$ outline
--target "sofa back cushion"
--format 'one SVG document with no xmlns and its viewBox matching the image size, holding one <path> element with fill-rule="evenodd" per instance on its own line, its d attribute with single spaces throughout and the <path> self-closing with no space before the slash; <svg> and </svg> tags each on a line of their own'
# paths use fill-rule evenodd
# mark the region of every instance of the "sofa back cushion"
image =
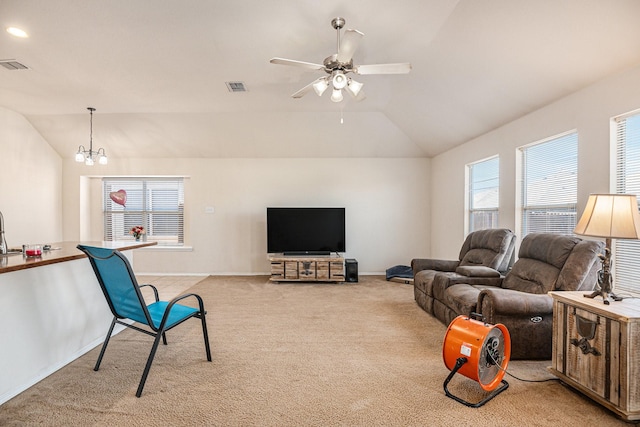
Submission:
<svg viewBox="0 0 640 427">
<path fill-rule="evenodd" d="M 515 239 L 514 233 L 507 229 L 488 229 L 475 231 L 469 234 L 464 242 L 459 255 L 460 262 L 459 266 L 483 266 L 498 270 L 505 264 L 503 259 L 507 258 L 510 259 L 512 255 Z"/>
<path fill-rule="evenodd" d="M 570 291 L 591 291 L 596 287 L 597 281 L 597 272 L 601 267 L 601 262 L 598 256 L 603 253 L 604 247 L 604 242 L 588 240 L 583 240 L 576 245 L 570 255 L 561 271 L 555 286 L 555 290 Z"/>
<path fill-rule="evenodd" d="M 556 283 L 566 262 L 570 257 L 574 248 L 582 240 L 576 237 L 563 235 L 532 233 L 524 237 L 519 252 L 519 258 L 514 264 L 512 269 L 506 276 L 502 284 L 503 288 L 516 290 L 524 292 L 540 294 L 556 289 Z"/>
</svg>

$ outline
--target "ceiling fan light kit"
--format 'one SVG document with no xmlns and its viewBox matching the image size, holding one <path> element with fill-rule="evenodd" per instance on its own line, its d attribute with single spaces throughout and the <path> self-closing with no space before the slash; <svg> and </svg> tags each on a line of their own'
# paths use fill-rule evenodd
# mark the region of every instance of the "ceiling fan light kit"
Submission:
<svg viewBox="0 0 640 427">
<path fill-rule="evenodd" d="M 340 102 L 343 100 L 343 96 L 341 90 L 336 88 L 334 88 L 330 99 L 334 102 Z"/>
<path fill-rule="evenodd" d="M 349 78 L 348 82 L 347 87 L 348 92 L 354 97 L 357 97 L 361 90 L 363 86 L 363 84 L 354 80 L 350 78 Z"/>
<path fill-rule="evenodd" d="M 328 88 L 329 84 L 326 78 L 321 78 L 312 84 L 315 91 L 318 96 L 322 96 L 322 95 L 327 88 Z"/>
<path fill-rule="evenodd" d="M 318 79 L 292 94 L 292 98 L 300 98 L 312 89 L 321 97 L 330 84 L 333 88 L 331 98 L 332 102 L 341 102 L 343 98 L 342 89 L 346 89 L 357 101 L 365 98 L 362 89 L 364 84 L 346 76 L 351 72 L 362 75 L 369 74 L 405 74 L 411 71 L 411 63 L 380 64 L 353 66 L 353 56 L 364 34 L 358 30 L 350 29 L 345 30 L 342 39 L 340 31 L 346 23 L 345 18 L 337 17 L 330 22 L 332 26 L 337 32 L 337 52 L 324 59 L 323 64 L 319 64 L 275 57 L 269 61 L 274 64 L 294 66 L 314 71 L 319 70 L 325 71 L 329 76 Z"/>
</svg>

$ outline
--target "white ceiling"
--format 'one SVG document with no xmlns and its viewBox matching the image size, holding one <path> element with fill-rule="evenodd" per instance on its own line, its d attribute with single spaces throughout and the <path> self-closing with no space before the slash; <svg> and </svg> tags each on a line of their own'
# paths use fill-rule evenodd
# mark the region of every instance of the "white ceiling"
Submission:
<svg viewBox="0 0 640 427">
<path fill-rule="evenodd" d="M 0 105 L 23 114 L 62 157 L 69 158 L 89 139 L 89 106 L 96 108 L 93 123 L 94 146 L 104 147 L 111 159 L 134 157 L 431 157 L 606 77 L 640 64 L 640 0 L 253 0 L 0 0 L 0 59 L 15 59 L 31 68 L 25 71 L 0 70 Z M 273 56 L 318 63 L 336 51 L 336 33 L 329 23 L 336 15 L 346 18 L 346 27 L 358 29 L 365 35 L 354 57 L 354 64 L 409 62 L 414 66 L 409 75 L 358 75 L 368 98 L 358 103 L 346 96 L 342 104 L 331 103 L 328 92 L 321 99 L 311 92 L 299 100 L 289 96 L 323 73 L 268 63 Z M 10 25 L 25 29 L 31 37 L 19 40 L 3 30 Z M 229 93 L 226 81 L 244 81 L 247 93 Z"/>
</svg>

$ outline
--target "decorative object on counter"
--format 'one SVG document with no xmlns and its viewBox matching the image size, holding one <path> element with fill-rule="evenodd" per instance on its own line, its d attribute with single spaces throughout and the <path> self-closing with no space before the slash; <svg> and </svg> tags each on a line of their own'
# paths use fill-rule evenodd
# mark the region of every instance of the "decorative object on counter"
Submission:
<svg viewBox="0 0 640 427">
<path fill-rule="evenodd" d="M 116 203 L 125 207 L 126 202 L 127 198 L 127 194 L 125 190 L 121 189 L 120 190 L 112 192 L 109 193 L 109 196 L 112 201 Z"/>
<path fill-rule="evenodd" d="M 611 249 L 612 238 L 625 239 L 640 239 L 640 215 L 638 208 L 637 196 L 628 194 L 591 194 L 580 220 L 575 228 L 574 233 L 581 235 L 605 238 L 605 247 L 604 254 L 598 255 L 602 261 L 602 268 L 598 273 L 598 282 L 599 288 L 590 294 L 586 294 L 585 297 L 593 298 L 599 295 L 603 297 L 604 304 L 610 304 L 609 298 L 619 302 L 623 298 L 614 294 L 610 269 Z"/>
<path fill-rule="evenodd" d="M 92 119 L 95 108 L 91 107 L 86 108 L 90 111 L 90 147 L 87 151 L 84 146 L 80 145 L 75 157 L 76 162 L 84 162 L 86 166 L 94 166 L 96 159 L 100 165 L 106 165 L 108 161 L 104 148 L 100 148 L 96 151 L 93 150 L 92 145 Z"/>
<path fill-rule="evenodd" d="M 129 233 L 129 234 L 133 235 L 136 241 L 139 241 L 141 238 L 146 232 L 144 227 L 142 226 L 135 226 L 133 227 L 132 227 Z"/>
<path fill-rule="evenodd" d="M 24 245 L 23 254 L 27 257 L 37 257 L 42 255 L 42 250 L 43 252 L 42 246 L 38 244 L 31 244 L 27 245 Z"/>
</svg>

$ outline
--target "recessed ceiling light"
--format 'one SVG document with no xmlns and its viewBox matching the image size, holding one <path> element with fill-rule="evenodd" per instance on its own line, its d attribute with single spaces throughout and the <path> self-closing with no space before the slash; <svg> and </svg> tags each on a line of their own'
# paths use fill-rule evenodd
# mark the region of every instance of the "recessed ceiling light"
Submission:
<svg viewBox="0 0 640 427">
<path fill-rule="evenodd" d="M 9 33 L 14 36 L 22 38 L 27 38 L 28 36 L 28 34 L 23 30 L 19 28 L 15 27 L 9 27 L 5 30 Z"/>
</svg>

